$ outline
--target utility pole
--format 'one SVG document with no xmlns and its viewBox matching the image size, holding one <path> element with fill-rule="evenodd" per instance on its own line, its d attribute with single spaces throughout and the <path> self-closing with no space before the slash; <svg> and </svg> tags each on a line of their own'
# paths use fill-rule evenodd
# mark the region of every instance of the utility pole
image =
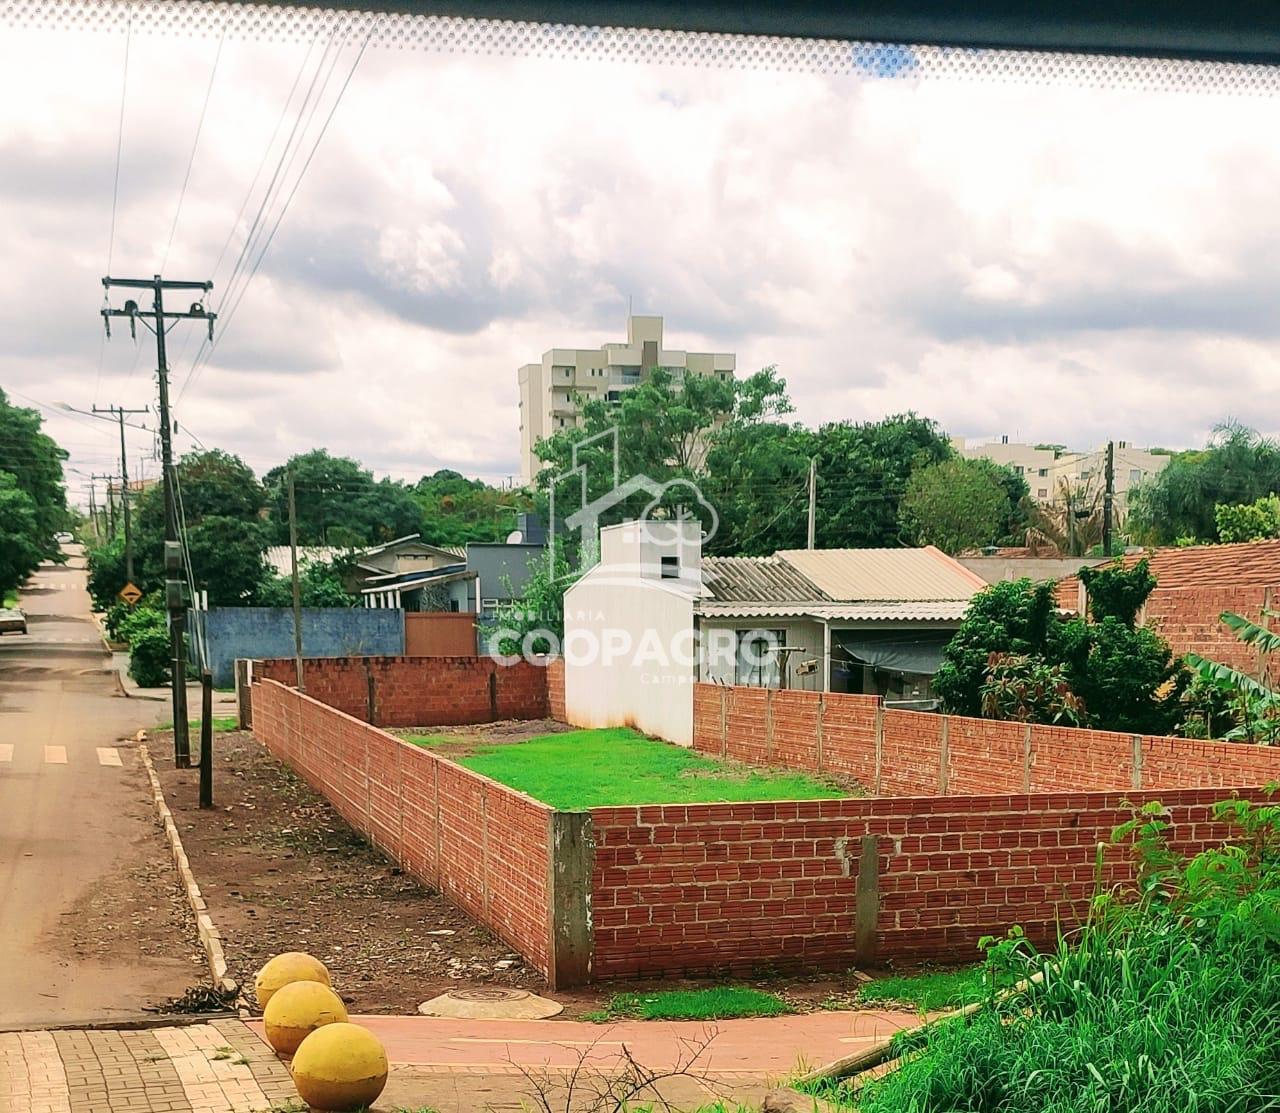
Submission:
<svg viewBox="0 0 1280 1113">
<path fill-rule="evenodd" d="M 116 477 L 111 475 L 95 475 L 90 478 L 104 481 L 106 490 L 105 495 L 106 502 L 103 512 L 105 530 L 109 539 L 114 539 L 116 535 L 115 506 L 112 496 L 112 485 Z"/>
<path fill-rule="evenodd" d="M 1109 440 L 1106 453 L 1105 484 L 1103 511 L 1103 542 L 1104 556 L 1111 557 L 1112 543 L 1114 493 L 1114 442 Z"/>
<path fill-rule="evenodd" d="M 301 599 L 297 552 L 297 521 L 294 472 L 290 469 L 287 480 L 292 593 L 296 677 L 296 686 L 300 692 L 305 691 L 301 618 Z"/>
<path fill-rule="evenodd" d="M 152 331 L 156 339 L 158 388 L 160 412 L 163 486 L 165 506 L 165 552 L 166 596 L 171 638 L 171 691 L 174 727 L 175 766 L 189 769 L 191 762 L 186 693 L 186 652 L 185 648 L 186 608 L 183 573 L 183 544 L 180 535 L 172 444 L 173 419 L 170 408 L 166 345 L 167 321 L 196 320 L 207 322 L 210 341 L 216 315 L 206 310 L 201 299 L 194 302 L 186 312 L 165 311 L 163 301 L 164 291 L 199 291 L 202 298 L 212 287 L 212 281 L 166 281 L 158 274 L 151 279 L 124 279 L 104 277 L 102 283 L 106 291 L 113 287 L 151 291 L 154 302 L 150 311 L 142 309 L 135 300 L 129 298 L 121 309 L 105 308 L 100 311 L 109 338 L 111 318 L 127 318 L 134 337 L 139 322 Z"/>
<path fill-rule="evenodd" d="M 96 484 L 90 476 L 89 497 L 89 515 L 95 537 L 100 541 L 98 521 L 97 515 L 95 494 L 96 490 Z"/>
<path fill-rule="evenodd" d="M 817 457 L 812 456 L 810 462 L 808 481 L 808 515 L 807 548 L 812 551 L 815 546 L 816 506 L 816 479 Z"/>
<path fill-rule="evenodd" d="M 131 524 L 129 480 L 127 466 L 127 453 L 125 437 L 125 416 L 133 414 L 147 414 L 150 408 L 128 409 L 113 405 L 101 408 L 95 404 L 92 408 L 93 413 L 109 414 L 118 418 L 120 442 L 121 466 L 121 493 L 125 548 L 126 579 L 130 583 L 134 583 L 133 544 Z"/>
</svg>

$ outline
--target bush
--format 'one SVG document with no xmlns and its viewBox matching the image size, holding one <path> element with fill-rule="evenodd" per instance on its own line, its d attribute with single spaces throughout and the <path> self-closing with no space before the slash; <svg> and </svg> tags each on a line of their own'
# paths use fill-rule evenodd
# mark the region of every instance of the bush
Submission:
<svg viewBox="0 0 1280 1113">
<path fill-rule="evenodd" d="M 158 687 L 170 682 L 170 637 L 166 619 L 162 612 L 140 608 L 130 615 L 125 625 L 127 639 L 130 645 L 130 659 L 129 674 L 141 687 Z"/>
</svg>

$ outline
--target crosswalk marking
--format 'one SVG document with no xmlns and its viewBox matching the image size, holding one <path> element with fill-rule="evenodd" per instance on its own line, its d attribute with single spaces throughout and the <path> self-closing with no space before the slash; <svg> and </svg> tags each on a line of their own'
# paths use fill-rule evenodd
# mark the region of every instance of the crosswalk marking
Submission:
<svg viewBox="0 0 1280 1113">
<path fill-rule="evenodd" d="M 118 749 L 114 747 L 97 747 L 98 764 L 105 766 L 123 766 Z"/>
<path fill-rule="evenodd" d="M 11 763 L 15 746 L 11 744 L 0 744 L 0 763 Z"/>
<path fill-rule="evenodd" d="M 75 764 L 79 759 L 78 755 L 69 757 L 67 746 L 61 745 L 47 745 L 42 747 L 44 764 L 62 765 Z M 95 747 L 97 764 L 104 767 L 123 768 L 122 752 L 117 747 L 103 746 Z M 2 743 L 0 747 L 0 766 L 22 764 L 24 749 L 9 743 Z"/>
<path fill-rule="evenodd" d="M 65 746 L 44 746 L 44 760 L 46 764 L 67 764 L 67 752 Z"/>
</svg>

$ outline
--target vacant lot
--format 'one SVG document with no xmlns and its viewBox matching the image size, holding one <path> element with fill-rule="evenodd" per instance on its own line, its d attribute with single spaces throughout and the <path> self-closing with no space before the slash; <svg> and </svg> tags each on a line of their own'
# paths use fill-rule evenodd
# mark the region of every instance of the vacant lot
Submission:
<svg viewBox="0 0 1280 1113">
<path fill-rule="evenodd" d="M 490 737 L 483 729 L 469 732 L 404 732 L 406 740 L 432 749 L 473 770 L 563 810 L 625 805 L 837 798 L 852 794 L 835 783 L 787 771 L 775 773 L 708 758 L 626 728 L 564 731 L 513 741 L 509 732 L 496 732 Z"/>
</svg>

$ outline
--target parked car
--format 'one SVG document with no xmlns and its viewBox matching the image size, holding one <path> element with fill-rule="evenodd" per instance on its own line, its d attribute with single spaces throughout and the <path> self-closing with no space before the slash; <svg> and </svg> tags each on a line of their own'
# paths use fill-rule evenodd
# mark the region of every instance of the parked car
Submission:
<svg viewBox="0 0 1280 1113">
<path fill-rule="evenodd" d="M 74 537 L 71 533 L 63 531 L 55 534 L 55 541 L 60 544 L 68 544 L 74 542 Z"/>
<path fill-rule="evenodd" d="M 9 609 L 0 609 L 0 634 L 15 632 L 26 635 L 28 632 L 26 616 L 22 610 L 15 608 Z"/>
</svg>

